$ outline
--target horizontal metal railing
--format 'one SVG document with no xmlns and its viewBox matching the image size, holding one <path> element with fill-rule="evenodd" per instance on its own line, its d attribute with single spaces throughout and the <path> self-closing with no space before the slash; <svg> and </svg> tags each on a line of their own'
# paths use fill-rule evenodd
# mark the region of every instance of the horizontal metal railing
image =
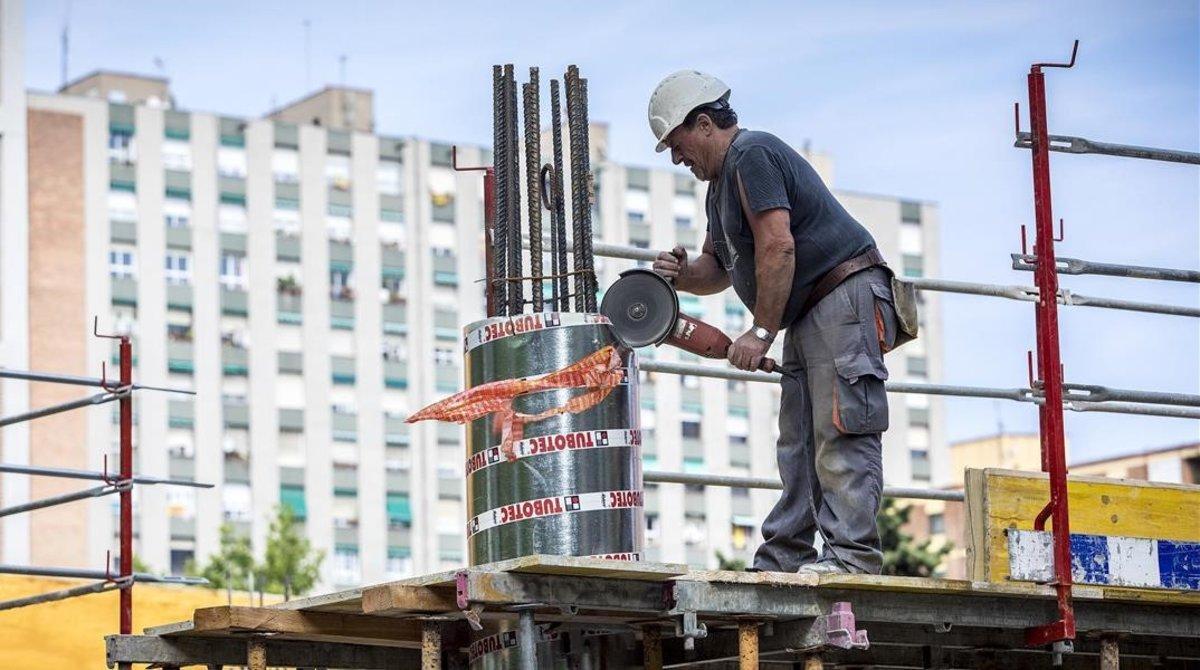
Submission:
<svg viewBox="0 0 1200 670">
<path fill-rule="evenodd" d="M 662 471 L 644 471 L 642 480 L 647 483 L 665 483 L 689 485 L 776 490 L 782 490 L 783 486 L 780 480 L 776 479 L 744 476 L 670 472 Z M 963 491 L 950 490 L 884 486 L 883 497 L 896 498 L 953 501 L 961 502 L 965 500 Z"/>
</svg>

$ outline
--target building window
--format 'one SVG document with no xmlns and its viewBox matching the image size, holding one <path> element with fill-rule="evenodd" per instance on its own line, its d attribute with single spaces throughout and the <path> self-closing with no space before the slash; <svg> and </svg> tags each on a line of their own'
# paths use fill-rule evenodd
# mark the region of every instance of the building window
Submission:
<svg viewBox="0 0 1200 670">
<path fill-rule="evenodd" d="M 353 299 L 352 284 L 352 270 L 345 268 L 330 268 L 330 294 L 332 299 Z"/>
<path fill-rule="evenodd" d="M 184 253 L 176 252 L 167 252 L 165 256 L 165 279 L 168 284 L 180 284 L 185 285 L 191 283 L 191 271 L 189 255 Z"/>
<path fill-rule="evenodd" d="M 299 160 L 297 151 L 276 150 L 272 155 L 272 171 L 275 183 L 295 184 L 299 182 L 299 175 L 298 170 Z"/>
<path fill-rule="evenodd" d="M 434 361 L 436 365 L 447 366 L 456 366 L 458 357 L 454 349 L 439 347 L 435 347 L 434 354 Z"/>
<path fill-rule="evenodd" d="M 377 165 L 376 176 L 377 189 L 380 194 L 389 195 L 400 195 L 402 191 L 402 174 L 401 163 L 394 161 L 381 160 Z"/>
<path fill-rule="evenodd" d="M 351 172 L 350 157 L 342 155 L 327 155 L 325 170 L 325 177 L 328 186 L 336 190 L 342 191 L 346 191 L 350 190 L 351 182 Z"/>
<path fill-rule="evenodd" d="M 931 467 L 929 459 L 929 452 L 926 450 L 911 450 L 910 454 L 912 473 L 912 479 L 922 481 L 929 481 L 931 477 Z"/>
<path fill-rule="evenodd" d="M 136 154 L 133 135 L 128 133 L 111 132 L 109 136 L 108 143 L 110 162 L 125 165 L 131 165 L 136 158 Z"/>
<path fill-rule="evenodd" d="M 921 210 L 920 203 L 909 201 L 901 201 L 901 221 L 904 223 L 910 223 L 921 224 Z"/>
<path fill-rule="evenodd" d="M 186 141 L 167 140 L 162 143 L 162 162 L 165 169 L 186 172 L 191 171 L 192 167 L 192 161 L 190 147 Z"/>
<path fill-rule="evenodd" d="M 126 250 L 111 250 L 109 255 L 110 271 L 110 276 L 124 278 L 136 278 L 136 272 L 134 252 Z"/>
<path fill-rule="evenodd" d="M 699 439 L 701 436 L 701 426 L 699 421 L 681 421 L 681 434 L 683 438 L 694 438 Z"/>
<path fill-rule="evenodd" d="M 223 288 L 231 290 L 245 290 L 246 286 L 245 271 L 245 257 L 240 255 L 232 254 L 222 254 L 220 262 L 220 275 L 219 280 Z"/>
<path fill-rule="evenodd" d="M 930 425 L 930 411 L 928 407 L 908 407 L 908 411 L 909 425 L 917 427 L 928 428 Z"/>
<path fill-rule="evenodd" d="M 685 216 L 680 216 L 676 215 L 674 219 L 676 226 L 682 228 L 691 228 L 693 221 L 691 217 Z"/>
<path fill-rule="evenodd" d="M 922 356 L 908 356 L 906 359 L 907 374 L 911 377 L 927 378 L 928 374 L 928 365 L 926 357 Z"/>
<path fill-rule="evenodd" d="M 937 535 L 945 533 L 945 524 L 944 515 L 939 513 L 940 514 L 931 514 L 928 518 L 930 535 Z"/>
<path fill-rule="evenodd" d="M 641 224 L 645 222 L 645 213 L 638 211 L 629 211 L 627 214 L 628 222 L 631 224 Z"/>
<path fill-rule="evenodd" d="M 920 277 L 924 276 L 924 264 L 922 256 L 914 254 L 902 254 L 902 264 L 904 277 Z"/>
<path fill-rule="evenodd" d="M 247 172 L 246 161 L 246 154 L 244 150 L 240 148 L 222 146 L 218 148 L 217 155 L 217 168 L 219 176 L 230 178 L 244 178 Z"/>
<path fill-rule="evenodd" d="M 356 584 L 360 581 L 359 566 L 359 555 L 357 547 L 336 547 L 333 558 L 333 580 L 339 584 Z"/>
</svg>

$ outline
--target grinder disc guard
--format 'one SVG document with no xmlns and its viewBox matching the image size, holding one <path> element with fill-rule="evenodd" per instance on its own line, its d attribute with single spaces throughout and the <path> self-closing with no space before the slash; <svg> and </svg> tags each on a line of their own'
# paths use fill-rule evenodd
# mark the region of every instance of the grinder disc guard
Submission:
<svg viewBox="0 0 1200 670">
<path fill-rule="evenodd" d="M 604 294 L 599 311 L 611 322 L 613 330 L 623 343 L 630 347 L 641 347 L 663 342 L 672 331 L 679 314 L 678 298 L 674 289 L 665 278 L 649 269 L 632 269 L 623 272 Z"/>
</svg>

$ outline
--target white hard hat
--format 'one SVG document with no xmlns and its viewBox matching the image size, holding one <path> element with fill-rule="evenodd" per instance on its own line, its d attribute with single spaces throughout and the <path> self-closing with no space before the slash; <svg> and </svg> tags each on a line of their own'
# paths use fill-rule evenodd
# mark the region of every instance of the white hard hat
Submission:
<svg viewBox="0 0 1200 670">
<path fill-rule="evenodd" d="M 650 98 L 648 112 L 649 125 L 658 142 L 656 152 L 663 152 L 667 147 L 663 140 L 675 129 L 681 125 L 690 112 L 700 106 L 728 99 L 732 90 L 723 82 L 716 77 L 693 70 L 681 70 L 667 76 L 657 86 Z"/>
</svg>

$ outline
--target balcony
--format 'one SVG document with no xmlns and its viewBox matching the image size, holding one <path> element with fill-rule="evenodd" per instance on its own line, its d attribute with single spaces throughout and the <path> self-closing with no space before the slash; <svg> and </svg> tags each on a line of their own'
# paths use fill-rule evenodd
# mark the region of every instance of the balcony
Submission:
<svg viewBox="0 0 1200 670">
<path fill-rule="evenodd" d="M 250 484 L 249 465 L 249 460 L 236 456 L 227 455 L 224 459 L 224 481 L 228 483 Z"/>
<path fill-rule="evenodd" d="M 244 316 L 248 314 L 248 299 L 247 292 L 239 288 L 233 289 L 222 287 L 220 295 L 220 303 L 223 314 L 239 316 Z"/>
<path fill-rule="evenodd" d="M 171 540 L 194 540 L 195 536 L 195 518 L 170 517 L 169 522 L 170 536 Z"/>
<path fill-rule="evenodd" d="M 461 478 L 448 478 L 438 477 L 438 497 L 445 499 L 462 499 L 464 483 Z"/>
<path fill-rule="evenodd" d="M 113 276 L 111 282 L 111 300 L 112 304 L 116 305 L 137 306 L 137 280 L 131 277 L 119 277 Z"/>
<path fill-rule="evenodd" d="M 136 192 L 136 177 L 134 164 L 110 164 L 110 189 L 119 191 Z"/>
<path fill-rule="evenodd" d="M 275 237 L 276 241 L 276 259 L 280 261 L 292 261 L 299 262 L 301 258 L 301 240 L 299 235 L 289 233 L 281 231 L 276 231 Z"/>
<path fill-rule="evenodd" d="M 729 461 L 731 466 L 738 467 L 750 467 L 751 463 L 751 452 L 748 442 L 735 443 L 731 442 L 729 446 Z"/>
<path fill-rule="evenodd" d="M 388 469 L 386 472 L 386 490 L 389 496 L 391 496 L 409 491 L 410 487 L 410 477 L 407 471 Z"/>
<path fill-rule="evenodd" d="M 342 297 L 333 299 L 330 304 L 331 322 L 331 328 L 351 330 L 354 328 L 354 301 L 352 295 L 344 292 L 340 296 L 350 295 L 350 298 Z"/>
<path fill-rule="evenodd" d="M 277 322 L 283 324 L 289 324 L 296 325 L 302 323 L 302 298 L 298 288 L 293 292 L 281 292 L 277 293 L 277 303 L 276 308 Z"/>
<path fill-rule="evenodd" d="M 383 332 L 389 334 L 407 334 L 407 311 L 406 306 L 403 302 L 383 304 L 382 311 Z"/>
<path fill-rule="evenodd" d="M 687 486 L 685 493 L 685 504 L 684 511 L 686 516 L 696 516 L 703 517 L 705 514 L 705 499 L 704 492 L 702 487 L 697 487 Z"/>
<path fill-rule="evenodd" d="M 351 526 L 347 527 L 335 527 L 334 534 L 335 546 L 342 547 L 358 546 L 359 533 L 357 526 Z M 335 519 L 335 524 L 339 521 Z M 357 523 L 356 519 L 353 523 Z M 350 523 L 350 520 L 345 521 Z"/>
<path fill-rule="evenodd" d="M 390 360 L 384 360 L 384 375 L 386 388 L 401 389 L 407 388 L 408 384 L 408 367 L 406 361 Z"/>
<path fill-rule="evenodd" d="M 232 429 L 245 429 L 249 427 L 249 408 L 247 404 L 243 403 L 226 401 L 223 404 L 224 427 Z"/>
<path fill-rule="evenodd" d="M 354 357 L 333 356 L 331 359 L 331 366 L 332 384 L 338 384 L 351 385 L 355 384 L 356 378 L 356 361 Z"/>
<path fill-rule="evenodd" d="M 403 277 L 406 264 L 405 252 L 397 245 L 383 244 L 381 247 L 381 262 L 383 274 L 387 276 L 394 276 Z"/>
<path fill-rule="evenodd" d="M 404 422 L 403 418 L 390 416 L 385 416 L 384 423 L 385 441 L 387 446 L 405 446 L 409 444 L 409 425 Z"/>
<path fill-rule="evenodd" d="M 356 495 L 358 488 L 358 474 L 357 467 L 351 466 L 335 466 L 333 469 L 333 485 L 335 493 L 345 495 Z"/>
<path fill-rule="evenodd" d="M 184 311 L 191 312 L 193 307 L 193 287 L 189 284 L 168 284 L 166 288 L 167 308 Z"/>
<path fill-rule="evenodd" d="M 168 423 L 171 428 L 192 428 L 194 424 L 194 408 L 191 399 L 180 400 L 168 399 Z"/>
<path fill-rule="evenodd" d="M 223 343 L 221 348 L 222 366 L 223 373 L 228 376 L 246 376 L 248 372 L 248 349 L 227 343 Z"/>
<path fill-rule="evenodd" d="M 337 240 L 330 240 L 329 245 L 329 260 L 332 266 L 350 266 L 353 262 L 353 248 L 350 242 Z"/>
<path fill-rule="evenodd" d="M 703 459 L 704 455 L 703 443 L 700 438 L 688 437 L 681 438 L 682 452 L 685 459 Z"/>
<path fill-rule="evenodd" d="M 302 432 L 304 428 L 304 409 L 296 409 L 280 408 L 278 418 L 279 430 L 282 432 Z"/>
<path fill-rule="evenodd" d="M 460 370 L 454 366 L 444 366 L 438 365 L 435 371 L 435 388 L 440 392 L 454 392 L 458 390 L 462 380 Z"/>
<path fill-rule="evenodd" d="M 703 411 L 701 388 L 695 388 L 683 387 L 681 390 L 681 411 L 699 414 Z"/>
<path fill-rule="evenodd" d="M 137 239 L 137 225 L 136 221 L 128 221 L 112 220 L 110 223 L 110 241 L 118 243 L 135 244 Z"/>
<path fill-rule="evenodd" d="M 357 414 L 334 412 L 332 415 L 332 437 L 335 441 L 350 442 L 356 441 L 357 437 Z"/>
<path fill-rule="evenodd" d="M 193 346 L 191 341 L 170 339 L 167 343 L 168 371 L 172 373 L 191 374 L 194 370 Z"/>
<path fill-rule="evenodd" d="M 282 374 L 302 374 L 303 370 L 303 355 L 299 352 L 289 352 L 279 351 L 277 354 L 278 372 Z"/>
<path fill-rule="evenodd" d="M 220 232 L 220 248 L 223 253 L 235 254 L 245 256 L 247 249 L 247 234 L 238 232 Z"/>
<path fill-rule="evenodd" d="M 165 230 L 165 240 L 167 248 L 186 250 L 191 249 L 192 243 L 192 229 L 186 226 L 180 227 L 167 226 Z"/>
<path fill-rule="evenodd" d="M 169 457 L 169 478 L 176 479 L 194 481 L 195 477 L 195 464 L 193 458 L 172 453 Z"/>
</svg>

